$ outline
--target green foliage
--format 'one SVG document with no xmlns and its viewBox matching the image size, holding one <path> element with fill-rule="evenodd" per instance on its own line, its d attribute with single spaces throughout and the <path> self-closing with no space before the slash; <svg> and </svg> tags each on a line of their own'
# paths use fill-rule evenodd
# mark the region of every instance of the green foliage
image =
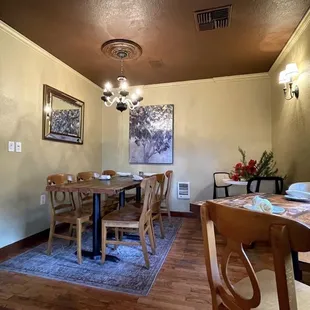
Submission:
<svg viewBox="0 0 310 310">
<path fill-rule="evenodd" d="M 276 176 L 278 172 L 278 170 L 276 167 L 275 169 L 276 163 L 274 160 L 274 155 L 272 151 L 266 152 L 268 151 L 264 151 L 260 159 L 257 164 L 257 175 L 265 177 L 272 176 Z"/>
</svg>

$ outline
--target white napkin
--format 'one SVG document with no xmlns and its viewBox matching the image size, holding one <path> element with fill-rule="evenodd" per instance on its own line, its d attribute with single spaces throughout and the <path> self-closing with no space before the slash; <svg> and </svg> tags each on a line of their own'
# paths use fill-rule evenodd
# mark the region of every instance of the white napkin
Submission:
<svg viewBox="0 0 310 310">
<path fill-rule="evenodd" d="M 144 180 L 142 179 L 144 178 L 138 175 L 133 175 L 133 180 L 138 181 Z"/>
<path fill-rule="evenodd" d="M 259 196 L 255 196 L 252 201 L 252 205 L 250 204 L 243 205 L 245 206 L 243 207 L 249 209 L 254 210 L 252 209 L 259 211 L 272 214 L 273 207 L 272 206 L 271 202 L 267 199 L 260 198 Z"/>
<path fill-rule="evenodd" d="M 96 173 L 94 173 L 94 178 L 98 179 L 99 177 L 100 179 L 100 174 Z"/>
<path fill-rule="evenodd" d="M 120 176 L 129 176 L 132 174 L 129 172 L 118 172 L 116 173 Z"/>
<path fill-rule="evenodd" d="M 111 176 L 109 175 L 102 175 L 98 178 L 101 180 L 110 180 L 111 178 Z"/>
</svg>

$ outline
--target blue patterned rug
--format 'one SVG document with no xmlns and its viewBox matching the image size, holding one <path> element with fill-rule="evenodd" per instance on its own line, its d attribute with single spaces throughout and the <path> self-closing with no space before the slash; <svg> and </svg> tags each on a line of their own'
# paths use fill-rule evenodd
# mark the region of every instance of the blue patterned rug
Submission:
<svg viewBox="0 0 310 310">
<path fill-rule="evenodd" d="M 171 224 L 169 224 L 168 218 L 164 217 L 165 236 L 164 240 L 160 238 L 159 225 L 155 223 L 155 231 L 157 247 L 155 255 L 151 255 L 151 251 L 148 238 L 147 240 L 150 263 L 150 268 L 146 270 L 142 250 L 140 246 L 118 246 L 117 250 L 113 250 L 112 247 L 108 247 L 106 253 L 117 256 L 120 260 L 118 263 L 106 261 L 103 265 L 99 261 L 83 258 L 83 263 L 79 265 L 75 254 L 76 248 L 75 243 L 70 246 L 66 240 L 54 238 L 52 256 L 46 255 L 47 243 L 42 244 L 28 251 L 10 259 L 0 264 L 0 270 L 4 270 L 47 278 L 114 291 L 144 296 L 148 294 L 174 241 L 182 222 L 182 218 L 172 218 Z M 82 247 L 86 250 L 91 250 L 92 240 L 91 231 L 86 231 L 83 235 Z"/>
</svg>

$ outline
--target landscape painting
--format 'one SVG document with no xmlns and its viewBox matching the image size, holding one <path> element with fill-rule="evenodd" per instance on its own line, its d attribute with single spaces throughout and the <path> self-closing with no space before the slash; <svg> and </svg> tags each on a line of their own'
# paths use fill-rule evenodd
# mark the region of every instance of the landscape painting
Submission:
<svg viewBox="0 0 310 310">
<path fill-rule="evenodd" d="M 173 164 L 173 135 L 174 113 L 174 105 L 155 105 L 153 106 L 143 106 L 137 107 L 133 110 L 130 111 L 129 128 L 129 162 L 132 164 Z"/>
</svg>

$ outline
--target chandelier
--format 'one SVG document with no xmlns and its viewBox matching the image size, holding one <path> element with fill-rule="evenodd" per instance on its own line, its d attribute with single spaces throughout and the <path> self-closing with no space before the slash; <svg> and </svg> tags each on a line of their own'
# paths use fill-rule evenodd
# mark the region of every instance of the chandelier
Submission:
<svg viewBox="0 0 310 310">
<path fill-rule="evenodd" d="M 119 85 L 118 88 L 117 93 L 114 94 L 113 89 L 113 85 L 109 82 L 105 83 L 104 88 L 103 95 L 101 98 L 104 102 L 106 107 L 110 107 L 116 103 L 116 109 L 122 112 L 128 108 L 131 110 L 138 106 L 143 99 L 140 89 L 136 89 L 133 93 L 129 94 L 129 86 L 126 78 L 124 74 L 124 61 L 136 59 L 142 54 L 142 50 L 140 46 L 136 43 L 130 40 L 118 39 L 108 41 L 102 45 L 102 52 L 107 56 L 112 59 L 120 61 L 120 74 L 117 79 Z"/>
</svg>

